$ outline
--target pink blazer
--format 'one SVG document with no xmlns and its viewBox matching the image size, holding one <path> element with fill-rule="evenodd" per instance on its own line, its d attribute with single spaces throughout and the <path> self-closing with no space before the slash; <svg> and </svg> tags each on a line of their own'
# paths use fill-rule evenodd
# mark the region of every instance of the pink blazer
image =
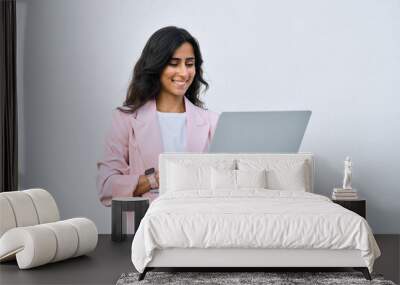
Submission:
<svg viewBox="0 0 400 285">
<path fill-rule="evenodd" d="M 154 100 L 151 100 L 132 114 L 127 114 L 115 109 L 113 113 L 111 128 L 106 136 L 104 156 L 102 160 L 97 163 L 98 172 L 97 179 L 97 188 L 100 201 L 106 206 L 110 206 L 112 197 L 121 196 L 132 196 L 138 182 L 139 176 L 144 174 L 145 170 L 153 167 L 158 171 L 158 160 L 159 154 L 163 152 L 163 147 L 161 135 L 156 109 L 156 104 Z M 186 152 L 207 152 L 209 145 L 214 134 L 218 118 L 218 114 L 198 107 L 193 104 L 185 97 L 185 104 L 187 123 L 187 141 Z"/>
</svg>

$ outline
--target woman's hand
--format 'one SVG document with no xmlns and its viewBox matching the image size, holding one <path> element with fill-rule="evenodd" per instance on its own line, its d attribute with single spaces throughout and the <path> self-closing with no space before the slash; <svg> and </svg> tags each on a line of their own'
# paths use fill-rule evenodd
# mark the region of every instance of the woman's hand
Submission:
<svg viewBox="0 0 400 285">
<path fill-rule="evenodd" d="M 134 197 L 143 195 L 144 193 L 148 192 L 151 188 L 151 186 L 146 175 L 140 175 L 139 178 L 137 185 L 133 193 L 133 195 Z"/>
</svg>

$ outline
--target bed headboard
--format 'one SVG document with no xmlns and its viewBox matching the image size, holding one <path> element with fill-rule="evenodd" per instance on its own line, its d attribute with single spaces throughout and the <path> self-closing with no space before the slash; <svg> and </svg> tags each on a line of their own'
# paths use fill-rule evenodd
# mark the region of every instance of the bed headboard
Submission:
<svg viewBox="0 0 400 285">
<path fill-rule="evenodd" d="M 289 165 L 299 163 L 304 163 L 306 187 L 306 192 L 313 192 L 314 176 L 314 161 L 312 153 L 282 154 L 250 153 L 162 153 L 159 157 L 160 185 L 160 194 L 164 193 L 168 190 L 165 186 L 169 178 L 167 174 L 168 164 L 172 163 L 179 164 L 196 166 L 213 165 L 222 163 L 226 164 L 231 163 L 235 169 L 238 169 L 238 165 L 245 165 L 253 162 L 256 163 L 261 161 L 267 164 L 271 167 L 275 165 L 283 165 L 287 164 Z"/>
</svg>

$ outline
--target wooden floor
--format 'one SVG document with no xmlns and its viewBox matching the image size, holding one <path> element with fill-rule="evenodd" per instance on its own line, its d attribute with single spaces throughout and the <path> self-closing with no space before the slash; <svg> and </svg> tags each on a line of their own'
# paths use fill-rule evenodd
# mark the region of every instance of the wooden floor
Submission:
<svg viewBox="0 0 400 285">
<path fill-rule="evenodd" d="M 87 256 L 83 256 L 73 259 L 63 261 L 28 270 L 19 270 L 15 261 L 0 264 L 0 285 L 13 284 L 115 284 L 119 277 L 122 273 L 135 271 L 130 258 L 131 239 L 120 243 L 116 243 L 111 241 L 110 235 L 100 235 L 98 245 L 95 251 Z M 399 284 L 400 272 L 400 235 L 377 235 L 375 236 L 383 255 L 376 261 L 374 269 L 375 272 L 384 274 L 385 278 L 393 281 Z"/>
</svg>

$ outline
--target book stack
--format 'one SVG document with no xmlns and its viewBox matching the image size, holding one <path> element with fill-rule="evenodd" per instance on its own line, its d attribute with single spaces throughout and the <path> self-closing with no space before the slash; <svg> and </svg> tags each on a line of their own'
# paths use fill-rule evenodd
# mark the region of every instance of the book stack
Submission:
<svg viewBox="0 0 400 285">
<path fill-rule="evenodd" d="M 357 200 L 358 198 L 358 194 L 356 189 L 350 189 L 334 188 L 333 191 L 332 195 L 332 199 L 337 200 Z"/>
</svg>

